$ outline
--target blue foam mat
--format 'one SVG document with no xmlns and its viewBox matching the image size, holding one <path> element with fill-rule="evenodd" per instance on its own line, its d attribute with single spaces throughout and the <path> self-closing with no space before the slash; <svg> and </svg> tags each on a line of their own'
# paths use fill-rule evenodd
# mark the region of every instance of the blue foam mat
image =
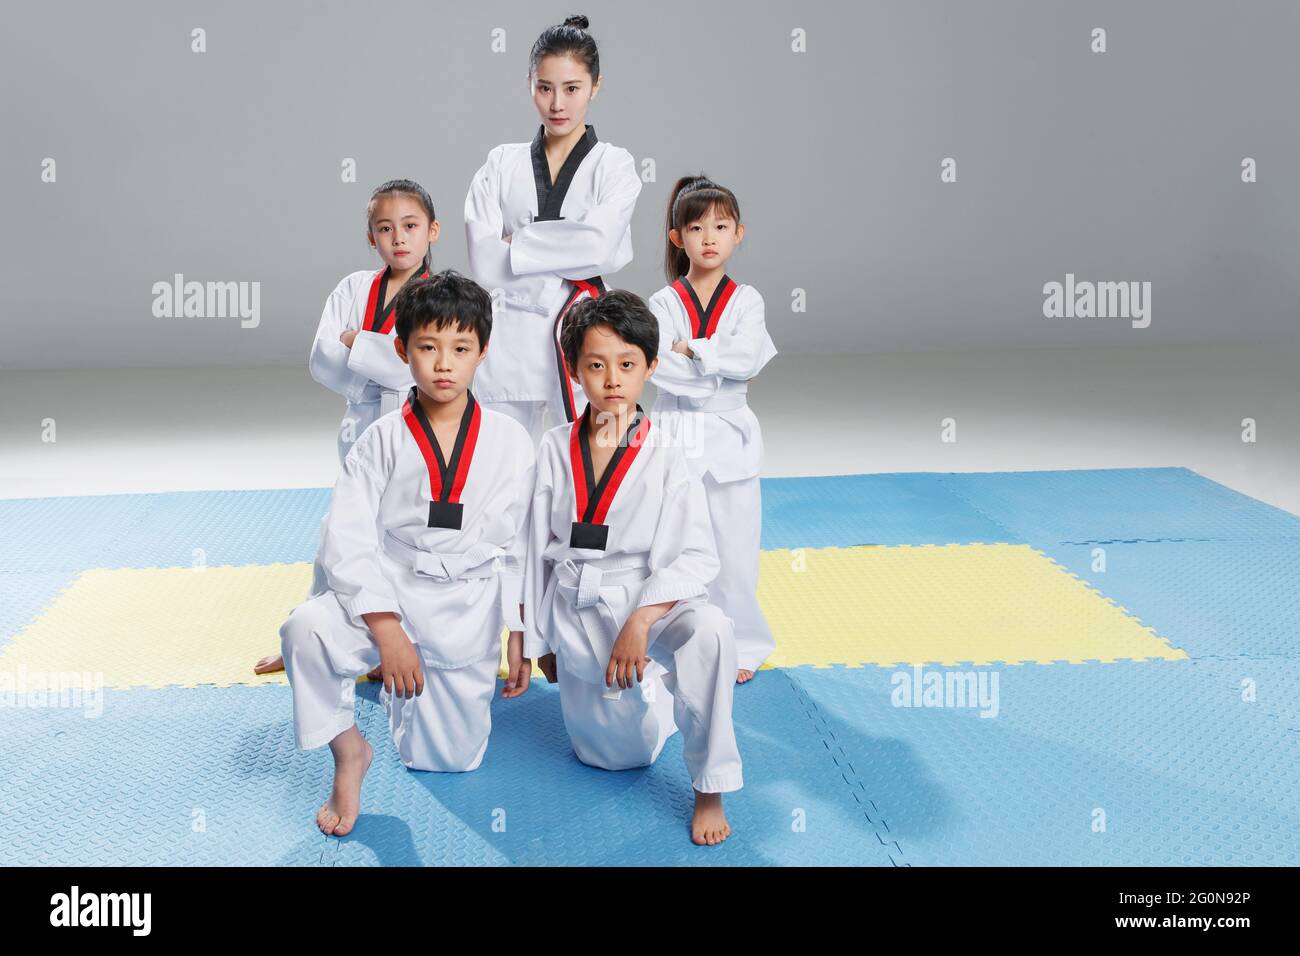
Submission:
<svg viewBox="0 0 1300 956">
<path fill-rule="evenodd" d="M 1147 468 L 946 474 L 939 477 L 943 486 L 977 511 L 1021 539 L 1035 543 L 1193 539 L 1239 540 L 1246 538 L 1300 536 L 1300 517 L 1225 487 L 1186 468 Z"/>
<path fill-rule="evenodd" d="M 1045 546 L 1040 550 L 1194 657 L 1241 656 L 1300 656 L 1300 538 L 1261 538 L 1247 541 L 1178 541 Z M 1094 571 L 1094 551 L 1102 551 L 1105 571 Z"/>
<path fill-rule="evenodd" d="M 330 488 L 248 491 L 221 491 L 0 500 L 0 572 L 52 572 L 95 568 L 191 566 L 200 558 L 209 566 L 312 561 L 319 541 L 320 520 L 328 509 Z"/>
<path fill-rule="evenodd" d="M 1249 498 L 1182 468 L 1006 473 L 911 473 L 763 479 L 763 548 L 994 542 L 1049 544 L 1065 542 L 1200 539 L 1239 540 L 1246 537 L 1300 537 L 1300 517 Z M 0 572 L 52 572 L 98 567 L 191 566 L 199 550 L 208 565 L 311 561 L 318 542 L 320 518 L 328 508 L 329 488 L 294 489 L 0 500 Z"/>
<path fill-rule="evenodd" d="M 39 572 L 14 572 L 0 571 L 0 648 L 4 647 L 15 635 L 23 630 L 58 597 L 61 591 L 75 580 L 79 572 L 68 570 Z"/>
<path fill-rule="evenodd" d="M 458 864 L 893 865 L 889 851 L 857 808 L 838 767 L 823 749 L 785 675 L 771 671 L 737 693 L 736 721 L 748 785 L 726 801 L 735 836 L 720 847 L 698 849 L 689 840 L 690 783 L 681 758 L 680 735 L 674 735 L 654 767 L 612 774 L 584 766 L 569 751 L 555 689 L 541 682 L 518 702 L 494 701 L 494 733 L 482 767 L 473 773 L 452 775 L 408 772 L 394 755 L 374 683 L 358 685 L 358 724 L 377 749 L 363 792 L 363 815 L 348 838 L 325 838 L 314 827 L 314 813 L 327 792 L 332 762 L 327 749 L 298 753 L 292 744 L 290 693 L 284 686 L 107 691 L 102 716 L 92 720 L 71 709 L 13 709 L 0 748 L 4 766 L 25 768 L 0 780 L 0 805 L 13 809 L 0 822 L 0 864 L 253 864 L 358 865 Z M 202 814 L 203 830 L 194 832 L 196 814 Z M 505 831 L 493 829 L 504 812 Z"/>
<path fill-rule="evenodd" d="M 864 788 L 912 865 L 1295 865 L 1300 862 L 1300 748 L 1284 702 L 1300 693 L 1293 664 L 1233 660 L 982 667 L 977 672 L 998 673 L 998 716 L 984 719 L 976 708 L 894 707 L 895 673 L 911 682 L 911 669 L 796 669 L 788 672 L 818 710 L 827 744 L 856 769 Z M 1260 700 L 1243 703 L 1240 682 L 1245 675 L 1258 681 Z M 1104 812 L 1105 832 L 1093 832 L 1097 810 Z"/>
<path fill-rule="evenodd" d="M 846 547 L 875 544 L 884 545 L 989 542 L 1020 542 L 1020 538 L 970 505 L 943 485 L 942 475 L 931 473 L 901 473 L 891 474 L 762 479 L 763 521 L 761 546 L 766 549 L 812 547 Z"/>
<path fill-rule="evenodd" d="M 377 745 L 359 827 L 344 841 L 320 836 L 312 822 L 329 780 L 329 753 L 293 750 L 288 689 L 282 686 L 108 691 L 100 719 L 66 709 L 0 708 L 0 762 L 18 770 L 0 776 L 0 864 L 297 864 L 301 865 L 623 863 L 920 865 L 992 863 L 1179 864 L 1297 863 L 1297 746 L 1300 722 L 1300 520 L 1180 468 L 993 474 L 910 474 L 764 480 L 764 548 L 1000 541 L 1033 544 L 1197 659 L 1190 661 L 988 668 L 999 673 L 1002 714 L 990 721 L 965 710 L 902 709 L 889 704 L 891 669 L 771 670 L 737 692 L 736 717 L 748 785 L 727 804 L 737 835 L 721 847 L 698 851 L 685 834 L 691 796 L 676 737 L 652 768 L 613 775 L 582 766 L 569 751 L 553 688 L 539 682 L 522 701 L 495 703 L 496 732 L 481 770 L 456 776 L 408 773 L 392 753 L 374 683 L 359 687 L 359 724 Z M 199 549 L 208 565 L 311 561 L 329 489 L 0 500 L 0 647 L 31 622 L 84 568 L 192 565 Z M 1106 541 L 1107 572 L 1091 571 L 1093 543 Z M 1092 809 L 1106 810 L 1107 832 L 1092 833 Z M 1240 700 L 1246 684 L 1258 694 L 1250 705 Z"/>
</svg>

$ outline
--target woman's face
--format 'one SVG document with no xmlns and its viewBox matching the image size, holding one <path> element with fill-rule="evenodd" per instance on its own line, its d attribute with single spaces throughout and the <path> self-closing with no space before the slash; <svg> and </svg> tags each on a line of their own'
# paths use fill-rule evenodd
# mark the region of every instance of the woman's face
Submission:
<svg viewBox="0 0 1300 956">
<path fill-rule="evenodd" d="M 539 61 L 536 71 L 529 77 L 533 101 L 547 133 L 553 136 L 563 136 L 575 130 L 584 130 L 587 107 L 594 97 L 601 83 L 592 83 L 590 72 L 582 62 L 570 56 L 546 56 Z"/>
</svg>

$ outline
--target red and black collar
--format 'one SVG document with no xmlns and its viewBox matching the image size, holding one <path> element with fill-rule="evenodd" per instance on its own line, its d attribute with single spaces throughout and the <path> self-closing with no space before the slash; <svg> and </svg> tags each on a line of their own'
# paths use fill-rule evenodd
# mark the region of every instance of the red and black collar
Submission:
<svg viewBox="0 0 1300 956">
<path fill-rule="evenodd" d="M 429 420 L 418 400 L 418 389 L 413 385 L 402 408 L 402 415 L 424 458 L 429 476 L 430 500 L 428 527 L 460 529 L 462 525 L 463 505 L 460 500 L 474 453 L 481 422 L 481 408 L 470 391 L 466 392 L 466 404 L 450 459 L 445 459 Z"/>
<path fill-rule="evenodd" d="M 570 547 L 606 550 L 609 528 L 604 521 L 620 485 L 645 442 L 651 427 L 650 419 L 639 405 L 623 436 L 598 481 L 595 477 L 591 458 L 589 422 L 593 407 L 589 403 L 582 415 L 572 424 L 570 442 L 570 458 L 574 484 L 576 520 L 572 523 Z"/>
<path fill-rule="evenodd" d="M 696 292 L 685 276 L 681 276 L 671 285 L 681 300 L 689 318 L 694 338 L 711 338 L 715 332 L 721 315 L 737 287 L 737 283 L 728 276 L 724 274 L 714 291 L 707 307 L 702 306 Z"/>
<path fill-rule="evenodd" d="M 376 273 L 372 281 L 362 322 L 362 330 L 387 334 L 394 328 L 396 317 L 395 307 L 396 296 L 385 305 L 380 305 L 387 300 L 387 288 L 391 273 L 391 265 Z M 419 275 L 413 278 L 428 278 L 430 274 L 430 266 L 426 259 Z"/>
</svg>

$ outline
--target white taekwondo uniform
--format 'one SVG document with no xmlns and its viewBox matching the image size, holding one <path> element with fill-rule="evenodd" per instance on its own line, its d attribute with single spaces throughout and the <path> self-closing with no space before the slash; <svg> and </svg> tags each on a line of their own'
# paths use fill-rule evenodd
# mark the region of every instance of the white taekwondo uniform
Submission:
<svg viewBox="0 0 1300 956">
<path fill-rule="evenodd" d="M 409 367 L 396 353 L 394 344 L 396 313 L 391 301 L 386 308 L 382 304 L 387 294 L 390 269 L 386 267 L 380 270 L 360 270 L 344 278 L 326 300 L 309 360 L 309 368 L 313 379 L 344 397 L 347 403 L 338 438 L 339 459 L 341 464 L 352 445 L 374 420 L 400 406 L 413 383 Z M 358 330 L 350 349 L 340 341 L 341 334 L 349 330 Z M 430 275 L 426 266 L 414 278 L 426 278 Z"/>
<path fill-rule="evenodd" d="M 763 298 L 752 286 L 739 284 L 724 275 L 709 303 L 703 305 L 685 276 L 654 294 L 648 304 L 658 319 L 660 332 L 659 363 L 652 378 L 659 392 L 654 409 L 658 423 L 684 448 L 690 471 L 703 479 L 721 568 L 709 587 L 709 597 L 734 621 L 738 668 L 755 670 L 775 651 L 775 641 L 757 599 L 762 506 L 759 477 L 764 446 L 758 420 L 747 404 L 747 380 L 757 375 L 777 352 L 765 328 Z M 694 360 L 671 350 L 674 340 L 686 341 L 695 353 Z"/>
<path fill-rule="evenodd" d="M 426 682 L 422 695 L 408 699 L 381 692 L 401 761 L 411 769 L 453 771 L 475 770 L 486 750 L 503 627 L 524 630 L 519 615 L 529 527 L 527 518 L 536 468 L 531 439 L 513 419 L 482 407 L 470 392 L 454 449 L 445 457 L 412 390 L 400 409 L 378 419 L 357 441 L 345 461 L 333 493 L 320 555 L 329 588 L 296 608 L 281 629 L 282 651 L 293 692 L 295 738 L 300 749 L 324 745 L 354 724 L 354 680 L 377 665 L 381 656 L 362 615 L 373 612 L 394 612 L 419 653 Z"/>
<path fill-rule="evenodd" d="M 547 430 L 539 448 L 525 589 L 526 657 L 555 652 L 562 711 L 574 752 L 586 764 L 615 771 L 653 763 L 669 735 L 681 728 L 685 761 L 695 789 L 705 793 L 738 790 L 743 782 L 731 711 L 736 666 L 732 625 L 721 609 L 707 601 L 707 585 L 719 568 L 701 482 L 690 474 L 680 448 L 659 444 L 648 417 L 640 408 L 598 482 L 593 477 L 587 427 L 590 405 L 574 423 Z M 649 629 L 645 681 L 628 690 L 606 687 L 605 676 L 613 645 L 626 619 L 638 607 L 672 601 L 677 603 Z"/>
<path fill-rule="evenodd" d="M 409 367 L 395 352 L 395 300 L 384 307 L 391 270 L 387 265 L 381 270 L 360 270 L 345 277 L 326 300 L 309 359 L 309 370 L 314 380 L 343 396 L 347 402 L 337 438 L 337 451 L 341 465 L 354 443 L 377 418 L 398 408 L 413 383 Z M 326 585 L 318 551 L 314 564 L 310 596 L 321 593 Z M 358 332 L 350 349 L 339 339 L 342 333 L 351 329 Z M 414 278 L 429 278 L 430 272 L 427 263 Z"/>
<path fill-rule="evenodd" d="M 586 404 L 580 385 L 570 377 L 559 343 L 559 329 L 567 309 L 582 296 L 596 297 L 604 291 L 603 276 L 616 272 L 632 260 L 630 220 L 642 185 L 629 151 L 599 140 L 589 124 L 552 182 L 544 149 L 544 127 L 540 126 L 532 142 L 503 144 L 493 148 L 471 183 L 464 210 L 471 275 L 493 295 L 494 329 L 491 347 L 474 380 L 482 401 L 517 418 L 536 440 L 540 440 L 543 410 L 549 406 L 553 422 L 572 422 Z"/>
</svg>

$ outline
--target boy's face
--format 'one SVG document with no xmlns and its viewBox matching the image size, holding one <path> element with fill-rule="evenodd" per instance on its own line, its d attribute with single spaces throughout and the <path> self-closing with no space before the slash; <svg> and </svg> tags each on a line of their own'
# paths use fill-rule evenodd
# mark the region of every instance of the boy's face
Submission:
<svg viewBox="0 0 1300 956">
<path fill-rule="evenodd" d="M 371 226 L 368 239 L 386 264 L 396 271 L 413 269 L 421 264 L 430 245 L 437 240 L 441 226 L 437 220 L 430 221 L 423 205 L 412 197 L 404 194 L 383 195 L 377 200 L 372 212 Z"/>
<path fill-rule="evenodd" d="M 622 339 L 609 326 L 597 325 L 586 330 L 583 343 L 578 356 L 577 377 L 589 401 L 598 413 L 618 414 L 634 412 L 643 390 L 657 365 L 657 358 L 648 364 L 640 348 Z"/>
<path fill-rule="evenodd" d="M 710 208 L 702 218 L 686 224 L 681 231 L 675 230 L 670 231 L 670 240 L 677 246 L 684 249 L 692 265 L 697 269 L 709 270 L 722 265 L 730 258 L 744 235 L 744 226 L 737 224 L 735 220 L 725 215 L 715 206 Z"/>
<path fill-rule="evenodd" d="M 440 329 L 431 324 L 413 331 L 407 343 L 395 337 L 395 345 L 398 355 L 410 366 L 414 382 L 421 393 L 435 402 L 450 402 L 455 400 L 471 385 L 475 371 L 487 354 L 487 348 L 480 349 L 477 335 L 472 327 L 461 331 L 453 320 Z"/>
</svg>

